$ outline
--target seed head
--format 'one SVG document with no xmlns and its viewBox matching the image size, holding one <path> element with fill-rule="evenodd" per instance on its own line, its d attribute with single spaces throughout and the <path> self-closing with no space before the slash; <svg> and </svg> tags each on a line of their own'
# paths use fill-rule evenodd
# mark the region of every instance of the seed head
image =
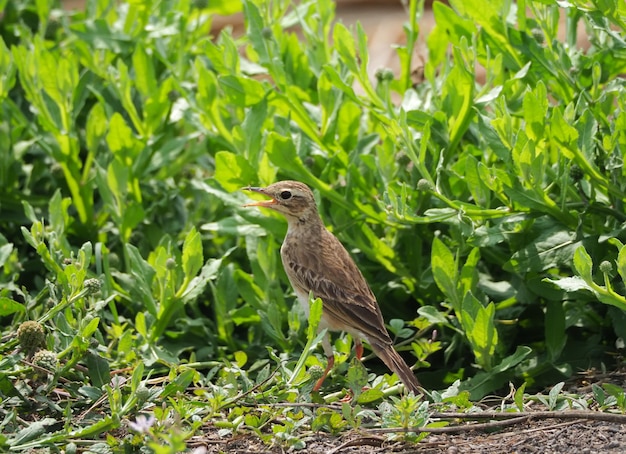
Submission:
<svg viewBox="0 0 626 454">
<path fill-rule="evenodd" d="M 89 289 L 89 294 L 94 294 L 100 291 L 101 287 L 101 283 L 99 279 L 95 278 L 89 278 L 91 279 L 86 279 L 83 284 L 85 289 Z"/>
<path fill-rule="evenodd" d="M 25 321 L 18 327 L 17 334 L 21 349 L 30 355 L 42 347 L 45 343 L 45 333 L 41 324 L 36 321 Z"/>
<path fill-rule="evenodd" d="M 32 361 L 35 365 L 47 370 L 53 373 L 57 371 L 59 364 L 56 354 L 54 352 L 47 350 L 38 350 L 34 355 Z"/>
</svg>

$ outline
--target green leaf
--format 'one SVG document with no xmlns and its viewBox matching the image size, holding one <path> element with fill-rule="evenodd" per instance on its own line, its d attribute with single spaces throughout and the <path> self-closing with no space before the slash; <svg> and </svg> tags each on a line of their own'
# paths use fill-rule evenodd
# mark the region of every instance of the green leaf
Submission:
<svg viewBox="0 0 626 454">
<path fill-rule="evenodd" d="M 505 264 L 505 269 L 512 269 L 519 273 L 536 272 L 547 270 L 569 262 L 575 254 L 576 249 L 580 243 L 576 242 L 576 234 L 563 228 L 563 226 L 543 223 L 537 226 L 540 231 L 539 236 L 524 246 L 518 248 L 516 252 L 512 255 L 510 261 Z"/>
<path fill-rule="evenodd" d="M 144 98 L 150 98 L 156 95 L 157 91 L 157 81 L 152 60 L 146 51 L 141 41 L 138 44 L 132 57 L 133 67 L 135 74 L 135 86 Z"/>
<path fill-rule="evenodd" d="M 357 60 L 358 62 L 354 37 L 350 31 L 346 27 L 343 23 L 337 22 L 334 27 L 333 35 L 333 39 L 343 63 L 349 68 L 352 73 L 359 73 L 359 68 L 357 65 Z"/>
<path fill-rule="evenodd" d="M 603 382 L 602 387 L 610 396 L 614 397 L 619 400 L 619 399 L 623 399 L 625 393 L 623 387 L 620 386 L 612 383 L 604 383 Z"/>
<path fill-rule="evenodd" d="M 525 130 L 528 137 L 535 142 L 543 138 L 543 133 L 546 123 L 548 108 L 548 102 L 547 91 L 544 83 L 540 80 L 533 89 L 528 91 L 523 98 L 523 110 L 524 118 L 526 122 L 526 126 Z"/>
<path fill-rule="evenodd" d="M 95 152 L 97 150 L 100 140 L 105 136 L 107 129 L 107 120 L 103 104 L 102 103 L 98 103 L 93 106 L 88 115 L 86 130 L 86 135 L 87 147 L 91 152 Z"/>
<path fill-rule="evenodd" d="M 8 94 L 14 86 L 16 78 L 16 66 L 13 61 L 12 55 L 1 36 L 0 37 L 0 101 L 2 101 Z"/>
<path fill-rule="evenodd" d="M 57 189 L 51 199 L 48 206 L 48 210 L 50 219 L 49 221 L 51 226 L 59 237 L 63 237 L 65 228 L 69 221 L 68 209 L 71 205 L 71 199 L 67 198 L 63 199 L 61 195 L 61 191 Z"/>
<path fill-rule="evenodd" d="M 561 353 L 565 345 L 567 338 L 565 331 L 565 312 L 562 301 L 548 301 L 546 306 L 545 321 L 545 331 L 546 347 L 551 361 L 553 362 L 557 360 Z"/>
<path fill-rule="evenodd" d="M 436 25 L 433 30 L 429 33 L 427 40 L 427 44 L 429 51 L 429 56 L 426 71 L 434 71 L 441 64 L 446 57 L 450 43 L 457 46 L 463 37 L 469 40 L 476 32 L 476 26 L 474 21 L 465 18 L 447 5 L 441 2 L 433 2 L 432 7 Z M 432 62 L 429 58 L 432 57 Z"/>
<path fill-rule="evenodd" d="M 182 265 L 186 280 L 194 277 L 202 267 L 203 263 L 203 254 L 201 237 L 194 227 L 193 227 L 186 236 L 183 246 L 182 257 Z"/>
<path fill-rule="evenodd" d="M 566 277 L 554 279 L 544 279 L 545 282 L 549 282 L 553 284 L 559 288 L 567 292 L 574 292 L 582 290 L 593 291 L 593 290 L 581 277 L 577 276 L 573 276 L 571 277 Z"/>
<path fill-rule="evenodd" d="M 148 333 L 146 321 L 146 318 L 144 312 L 137 312 L 136 316 L 135 317 L 135 328 L 140 335 L 144 338 L 147 339 L 149 338 Z"/>
<path fill-rule="evenodd" d="M 491 303 L 484 307 L 469 291 L 463 299 L 461 315 L 460 319 L 466 335 L 473 349 L 478 364 L 488 371 L 491 369 L 493 357 L 498 341 L 498 335 L 495 325 L 495 305 Z"/>
<path fill-rule="evenodd" d="M 598 384 L 594 383 L 592 385 L 592 391 L 594 398 L 600 407 L 603 407 L 605 404 L 606 395 L 604 391 Z"/>
<path fill-rule="evenodd" d="M 323 72 L 320 78 L 320 83 L 326 83 L 322 80 L 327 77 L 334 87 L 340 90 L 352 101 L 358 104 L 359 100 L 353 88 L 349 83 L 352 79 L 352 76 L 344 76 L 338 73 L 337 69 L 330 65 L 325 65 L 323 68 Z M 323 91 L 320 92 L 323 94 Z"/>
<path fill-rule="evenodd" d="M 99 388 L 110 383 L 111 378 L 109 365 L 108 361 L 97 353 L 90 350 L 85 356 L 85 360 L 92 386 Z"/>
<path fill-rule="evenodd" d="M 525 411 L 524 405 L 525 403 L 524 397 L 524 393 L 526 386 L 526 382 L 524 382 L 523 384 L 516 389 L 514 395 L 514 399 L 513 399 L 516 407 L 519 412 L 521 412 Z"/>
<path fill-rule="evenodd" d="M 141 384 L 141 381 L 143 377 L 144 369 L 144 364 L 140 362 L 140 363 L 136 364 L 136 365 L 132 373 L 131 380 L 131 390 L 134 392 L 138 389 Z"/>
<path fill-rule="evenodd" d="M 504 359 L 489 371 L 485 372 L 479 372 L 461 385 L 461 389 L 469 390 L 473 400 L 479 399 L 488 394 L 505 386 L 514 376 L 514 368 L 532 353 L 532 349 L 526 346 L 518 346 L 515 352 Z"/>
<path fill-rule="evenodd" d="M 97 329 L 100 321 L 100 317 L 94 317 L 93 319 L 89 321 L 89 323 L 80 330 L 80 335 L 85 338 L 90 338 Z"/>
<path fill-rule="evenodd" d="M 434 324 L 438 324 L 447 325 L 449 322 L 444 313 L 440 312 L 433 306 L 423 306 L 418 309 L 418 315 L 426 318 L 430 323 Z"/>
<path fill-rule="evenodd" d="M 621 246 L 619 250 L 617 261 L 617 270 L 622 279 L 623 282 L 626 283 L 626 246 Z"/>
<path fill-rule="evenodd" d="M 13 244 L 8 242 L 6 238 L 0 232 L 0 268 L 4 267 L 11 255 L 14 251 Z"/>
<path fill-rule="evenodd" d="M 264 99 L 266 90 L 263 84 L 256 80 L 240 76 L 227 75 L 219 78 L 218 82 L 229 102 L 238 107 L 248 107 L 256 104 Z"/>
<path fill-rule="evenodd" d="M 464 294 L 471 291 L 475 291 L 476 286 L 479 280 L 477 267 L 480 260 L 480 248 L 473 248 L 467 258 L 465 263 L 462 268 L 459 278 L 458 287 L 460 294 Z"/>
<path fill-rule="evenodd" d="M 131 129 L 127 124 L 123 117 L 119 113 L 115 112 L 110 119 L 109 131 L 106 137 L 107 144 L 112 152 L 126 165 L 130 166 L 135 155 L 136 140 Z"/>
<path fill-rule="evenodd" d="M 592 262 L 591 258 L 583 246 L 579 246 L 574 252 L 573 263 L 574 267 L 583 280 L 589 284 L 593 284 L 592 273 Z"/>
<path fill-rule="evenodd" d="M 233 355 L 234 355 L 235 361 L 238 367 L 241 368 L 247 363 L 248 359 L 248 355 L 243 351 L 235 351 Z"/>
<path fill-rule="evenodd" d="M 367 370 L 363 364 L 358 358 L 354 357 L 351 361 L 346 377 L 348 386 L 352 391 L 357 398 L 360 394 L 364 386 L 366 386 L 368 382 L 368 374 Z"/>
<path fill-rule="evenodd" d="M 257 181 L 258 179 L 256 170 L 244 156 L 226 151 L 218 151 L 215 156 L 215 173 L 214 177 L 226 191 L 232 192 L 240 189 Z"/>
<path fill-rule="evenodd" d="M 564 382 L 559 382 L 550 389 L 548 399 L 548 406 L 551 411 L 555 409 L 556 407 L 559 395 L 564 386 Z"/>
<path fill-rule="evenodd" d="M 476 204 L 483 207 L 488 207 L 491 196 L 490 192 L 479 172 L 479 161 L 469 154 L 466 159 L 465 180 Z"/>
<path fill-rule="evenodd" d="M 603 291 L 596 291 L 596 296 L 600 302 L 614 306 L 622 310 L 626 311 L 626 299 L 624 296 L 613 293 L 615 292 L 607 293 L 603 286 L 601 289 Z"/>
<path fill-rule="evenodd" d="M 307 337 L 310 341 L 316 337 L 320 321 L 321 321 L 323 304 L 321 298 L 313 298 L 311 293 L 309 300 L 309 305 L 308 324 Z"/>
<path fill-rule="evenodd" d="M 451 251 L 439 238 L 435 237 L 433 241 L 431 256 L 431 263 L 434 279 L 437 285 L 444 294 L 450 301 L 458 312 L 460 308 L 460 301 L 457 289 L 458 274 L 455 260 Z"/>
<path fill-rule="evenodd" d="M 474 77 L 473 73 L 467 70 L 465 66 L 460 64 L 454 66 L 451 70 L 442 88 L 442 94 L 445 112 L 448 118 L 448 129 L 450 137 L 450 142 L 447 147 L 446 160 L 452 159 L 452 157 L 456 155 L 455 150 L 468 128 L 474 114 L 472 101 L 474 96 Z M 459 54 L 456 59 L 461 59 Z"/>
<path fill-rule="evenodd" d="M 184 393 L 193 380 L 197 372 L 193 369 L 186 369 L 181 373 L 172 381 L 166 385 L 161 394 L 160 397 L 164 399 L 172 395 L 180 393 Z"/>
<path fill-rule="evenodd" d="M 153 296 L 151 286 L 156 273 L 154 269 L 144 260 L 136 247 L 129 244 L 125 245 L 125 251 L 129 261 L 130 271 L 132 278 L 126 278 L 119 276 L 129 285 L 125 288 L 137 303 L 142 304 L 142 307 L 155 317 L 157 316 L 157 306 Z"/>
<path fill-rule="evenodd" d="M 578 131 L 569 122 L 564 119 L 562 111 L 563 107 L 555 107 L 552 112 L 552 116 L 550 120 L 550 129 L 551 135 L 560 145 L 569 146 L 575 146 L 579 136 Z"/>
<path fill-rule="evenodd" d="M 194 300 L 201 295 L 208 283 L 216 279 L 224 261 L 238 247 L 233 247 L 223 253 L 222 257 L 218 259 L 209 259 L 202 267 L 200 273 L 191 280 L 180 297 L 180 302 L 186 304 Z"/>
<path fill-rule="evenodd" d="M 381 390 L 374 388 L 370 389 L 366 389 L 361 392 L 357 397 L 356 402 L 363 405 L 372 403 L 378 401 L 382 400 L 386 395 Z"/>
<path fill-rule="evenodd" d="M 11 446 L 15 448 L 19 447 L 29 441 L 34 440 L 40 437 L 50 430 L 52 426 L 58 423 L 57 419 L 46 417 L 45 418 L 32 422 L 16 433 L 11 441 Z"/>
<path fill-rule="evenodd" d="M 8 297 L 0 296 L 0 316 L 5 316 L 13 314 L 19 312 L 23 313 L 26 309 L 24 305 L 9 298 Z"/>
<path fill-rule="evenodd" d="M 211 0 L 206 7 L 206 11 L 217 14 L 224 16 L 227 16 L 241 12 L 243 7 L 241 0 Z"/>
</svg>

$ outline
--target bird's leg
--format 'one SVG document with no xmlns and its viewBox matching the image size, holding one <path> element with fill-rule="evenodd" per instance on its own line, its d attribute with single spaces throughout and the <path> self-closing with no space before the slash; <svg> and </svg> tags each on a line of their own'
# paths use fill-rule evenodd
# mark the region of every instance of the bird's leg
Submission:
<svg viewBox="0 0 626 454">
<path fill-rule="evenodd" d="M 357 337 L 353 337 L 354 342 L 355 346 L 355 353 L 358 360 L 361 360 L 363 355 L 363 346 L 361 340 Z"/>
<path fill-rule="evenodd" d="M 325 353 L 327 357 L 327 364 L 326 368 L 323 373 L 322 377 L 317 381 L 312 391 L 319 391 L 325 379 L 328 374 L 332 369 L 334 365 L 334 354 L 333 349 L 330 343 L 329 335 L 327 332 L 322 341 L 322 346 Z"/>
</svg>

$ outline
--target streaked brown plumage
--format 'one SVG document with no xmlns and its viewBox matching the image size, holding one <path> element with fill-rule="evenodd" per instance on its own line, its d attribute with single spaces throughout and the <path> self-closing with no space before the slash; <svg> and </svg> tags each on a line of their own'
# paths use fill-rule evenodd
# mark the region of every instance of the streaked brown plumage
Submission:
<svg viewBox="0 0 626 454">
<path fill-rule="evenodd" d="M 354 338 L 357 357 L 361 358 L 363 350 L 360 338 L 365 338 L 374 351 L 392 371 L 396 373 L 409 391 L 420 392 L 419 383 L 411 370 L 393 347 L 393 343 L 385 327 L 383 318 L 375 297 L 362 274 L 346 250 L 333 234 L 326 229 L 319 215 L 313 194 L 306 184 L 295 181 L 280 181 L 265 188 L 249 187 L 245 189 L 269 196 L 271 200 L 250 203 L 246 205 L 270 208 L 283 214 L 288 220 L 288 231 L 281 248 L 281 257 L 287 275 L 308 317 L 309 291 L 323 302 L 322 317 L 319 328 L 331 331 L 347 331 Z M 321 379 L 316 384 L 313 390 L 319 390 L 327 374 L 334 365 L 333 349 L 327 334 L 322 341 L 324 351 L 328 359 L 328 365 Z"/>
</svg>

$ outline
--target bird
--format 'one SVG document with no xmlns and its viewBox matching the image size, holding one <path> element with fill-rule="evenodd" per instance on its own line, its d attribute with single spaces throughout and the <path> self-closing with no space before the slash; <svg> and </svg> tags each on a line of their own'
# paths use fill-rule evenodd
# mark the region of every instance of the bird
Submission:
<svg viewBox="0 0 626 454">
<path fill-rule="evenodd" d="M 296 181 L 287 180 L 277 182 L 265 187 L 247 187 L 242 189 L 267 196 L 270 200 L 256 201 L 243 205 L 268 208 L 284 215 L 289 226 L 280 250 L 281 258 L 286 274 L 307 317 L 309 313 L 309 295 L 322 300 L 322 314 L 318 330 L 328 329 L 322 340 L 323 350 L 327 358 L 327 368 L 313 387 L 313 391 L 319 391 L 326 377 L 334 365 L 334 354 L 328 331 L 341 331 L 349 333 L 354 340 L 356 357 L 361 360 L 363 353 L 362 338 L 367 341 L 376 355 L 400 378 L 407 390 L 416 394 L 420 393 L 421 385 L 408 365 L 393 347 L 393 342 L 385 326 L 383 317 L 375 296 L 363 275 L 344 246 L 325 226 L 320 216 L 313 192 L 306 184 Z"/>
</svg>

